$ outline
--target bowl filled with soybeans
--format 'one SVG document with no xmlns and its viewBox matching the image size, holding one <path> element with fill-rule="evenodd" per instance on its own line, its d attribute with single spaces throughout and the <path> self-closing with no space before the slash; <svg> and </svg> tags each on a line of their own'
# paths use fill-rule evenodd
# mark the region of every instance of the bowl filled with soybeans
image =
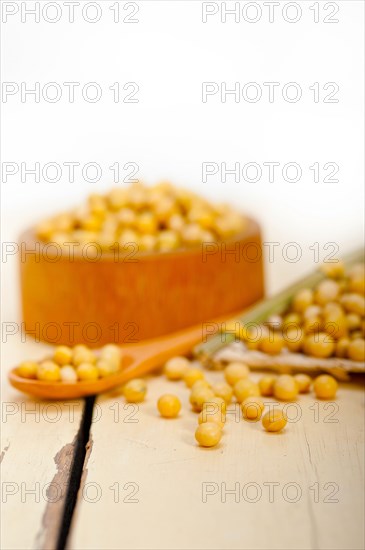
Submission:
<svg viewBox="0 0 365 550">
<path fill-rule="evenodd" d="M 25 331 L 32 333 L 37 332 L 37 338 L 56 344 L 71 345 L 75 342 L 93 347 L 99 347 L 109 342 L 126 343 L 159 336 L 242 309 L 261 298 L 263 293 L 262 245 L 258 223 L 225 204 L 214 204 L 190 191 L 163 182 L 151 187 L 138 182 L 128 187 L 116 188 L 105 194 L 91 194 L 83 205 L 67 212 L 62 212 L 42 221 L 21 236 L 20 245 L 22 250 L 21 273 L 22 307 Z"/>
</svg>

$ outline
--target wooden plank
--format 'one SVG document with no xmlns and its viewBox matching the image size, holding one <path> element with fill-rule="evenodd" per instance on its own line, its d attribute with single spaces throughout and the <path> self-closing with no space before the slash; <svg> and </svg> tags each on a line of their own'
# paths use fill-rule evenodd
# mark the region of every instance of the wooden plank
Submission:
<svg viewBox="0 0 365 550">
<path fill-rule="evenodd" d="M 75 448 L 75 440 L 79 427 L 84 405 L 83 400 L 76 400 L 71 403 L 36 401 L 18 392 L 8 384 L 6 376 L 9 369 L 24 359 L 40 359 L 49 353 L 51 347 L 34 342 L 29 336 L 23 343 L 20 335 L 10 336 L 3 347 L 2 360 L 2 429 L 1 433 L 2 471 L 2 514 L 1 548 L 8 550 L 15 550 L 32 548 L 43 549 L 54 549 L 58 534 L 68 479 Z"/>
<path fill-rule="evenodd" d="M 181 382 L 173 383 L 156 376 L 149 380 L 148 400 L 135 411 L 118 396 L 102 397 L 98 402 L 96 422 L 92 426 L 92 448 L 84 474 L 83 484 L 70 542 L 70 549 L 184 549 L 297 549 L 320 548 L 327 549 L 364 548 L 363 528 L 364 496 L 363 491 L 364 393 L 358 385 L 341 385 L 336 403 L 316 402 L 311 395 L 301 396 L 296 405 L 291 405 L 287 411 L 292 420 L 282 434 L 269 434 L 263 431 L 260 423 L 247 423 L 230 413 L 222 442 L 215 449 L 202 449 L 195 444 L 194 433 L 197 422 L 195 413 L 189 410 L 188 391 Z M 174 392 L 182 399 L 183 409 L 180 418 L 172 420 L 159 419 L 156 409 L 157 397 L 165 392 Z M 207 377 L 212 380 L 221 379 L 222 373 L 208 372 Z M 300 412 L 300 419 L 293 421 Z"/>
</svg>

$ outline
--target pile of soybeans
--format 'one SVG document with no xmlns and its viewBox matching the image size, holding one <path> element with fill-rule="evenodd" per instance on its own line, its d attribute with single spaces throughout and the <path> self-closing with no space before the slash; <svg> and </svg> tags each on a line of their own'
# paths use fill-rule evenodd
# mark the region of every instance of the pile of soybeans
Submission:
<svg viewBox="0 0 365 550">
<path fill-rule="evenodd" d="M 36 234 L 39 239 L 46 242 L 53 242 L 61 246 L 70 246 L 69 242 L 81 246 L 91 242 L 97 244 L 103 251 L 110 251 L 119 246 L 123 247 L 133 242 L 141 252 L 166 252 L 181 248 L 190 248 L 198 245 L 227 239 L 243 230 L 246 222 L 242 215 L 225 204 L 213 205 L 203 198 L 188 190 L 177 188 L 168 183 L 161 183 L 150 187 L 138 182 L 127 188 L 116 188 L 106 194 L 92 194 L 84 205 L 71 211 L 62 213 L 40 223 L 36 229 Z"/>
<path fill-rule="evenodd" d="M 299 353 L 322 359 L 333 357 L 346 358 L 360 362 L 365 361 L 365 273 L 364 264 L 353 265 L 346 273 L 342 262 L 331 264 L 323 264 L 322 269 L 327 276 L 314 288 L 303 288 L 296 293 L 292 299 L 289 309 L 282 315 L 275 315 L 259 326 L 252 323 L 236 326 L 237 335 L 245 344 L 248 349 L 257 349 L 267 354 L 277 355 L 285 348 L 292 352 Z"/>
</svg>

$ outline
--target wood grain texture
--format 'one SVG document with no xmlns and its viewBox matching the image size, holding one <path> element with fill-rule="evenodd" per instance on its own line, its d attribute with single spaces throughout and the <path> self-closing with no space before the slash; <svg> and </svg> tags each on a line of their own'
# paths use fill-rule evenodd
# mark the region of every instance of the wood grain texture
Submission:
<svg viewBox="0 0 365 550">
<path fill-rule="evenodd" d="M 3 348 L 2 359 L 2 428 L 1 433 L 2 469 L 2 511 L 1 548 L 8 550 L 31 549 L 54 550 L 61 519 L 69 472 L 73 457 L 75 445 L 75 438 L 78 431 L 84 402 L 76 400 L 67 404 L 61 401 L 57 403 L 34 400 L 21 394 L 10 386 L 6 379 L 7 369 L 25 358 L 38 359 L 49 352 L 49 346 L 35 343 L 30 339 L 23 343 L 20 336 L 13 336 Z"/>
<path fill-rule="evenodd" d="M 149 380 L 147 401 L 136 409 L 115 395 L 101 398 L 98 403 L 98 419 L 92 427 L 93 445 L 85 473 L 84 488 L 79 501 L 70 544 L 71 549 L 227 549 L 359 549 L 364 547 L 363 528 L 364 501 L 363 482 L 364 448 L 364 396 L 363 387 L 342 383 L 335 404 L 315 401 L 312 395 L 301 396 L 296 405 L 291 405 L 287 410 L 290 421 L 283 433 L 269 434 L 263 431 L 261 424 L 244 422 L 233 412 L 229 414 L 225 433 L 219 447 L 212 449 L 198 448 L 193 437 L 197 422 L 196 414 L 189 410 L 188 391 L 182 383 L 171 383 L 159 376 Z M 179 419 L 169 420 L 158 418 L 156 399 L 164 392 L 175 392 L 184 403 Z M 222 379 L 222 372 L 208 372 L 207 377 L 211 380 Z"/>
<path fill-rule="evenodd" d="M 167 334 L 246 307 L 263 296 L 263 275 L 260 231 L 256 222 L 248 219 L 246 231 L 225 244 L 214 243 L 204 257 L 201 247 L 168 253 L 140 254 L 132 258 L 121 255 L 117 261 L 112 253 L 104 253 L 98 261 L 87 261 L 80 255 L 74 257 L 72 262 L 66 252 L 58 256 L 59 251 L 49 244 L 37 243 L 31 230 L 20 238 L 24 250 L 38 252 L 24 254 L 21 263 L 21 281 L 23 314 L 26 330 L 31 331 L 37 330 L 41 339 L 55 343 L 71 344 L 84 342 L 93 347 L 97 347 L 112 341 L 116 343 L 131 342 Z"/>
</svg>

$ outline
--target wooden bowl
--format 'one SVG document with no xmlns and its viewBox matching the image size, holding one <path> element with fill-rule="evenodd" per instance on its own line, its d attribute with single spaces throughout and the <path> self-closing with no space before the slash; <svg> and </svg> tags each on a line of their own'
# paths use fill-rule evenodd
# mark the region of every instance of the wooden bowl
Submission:
<svg viewBox="0 0 365 550">
<path fill-rule="evenodd" d="M 167 334 L 244 308 L 262 297 L 264 290 L 261 237 L 258 223 L 248 218 L 245 232 L 228 241 L 163 253 L 134 253 L 130 250 L 119 257 L 111 252 L 103 252 L 100 258 L 95 258 L 96 247 L 87 248 L 90 260 L 79 252 L 72 255 L 53 244 L 38 242 L 32 229 L 21 235 L 21 246 L 26 253 L 22 254 L 21 275 L 22 306 L 25 331 L 38 339 L 57 344 L 73 345 L 82 342 L 94 348 L 112 342 L 122 344 Z"/>
</svg>

